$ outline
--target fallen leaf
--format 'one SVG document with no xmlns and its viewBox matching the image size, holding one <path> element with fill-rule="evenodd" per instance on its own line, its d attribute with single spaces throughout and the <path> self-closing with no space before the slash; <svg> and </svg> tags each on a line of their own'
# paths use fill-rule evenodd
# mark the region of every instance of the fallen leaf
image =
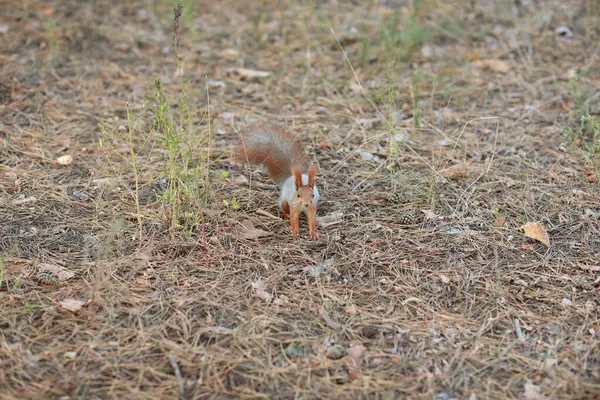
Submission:
<svg viewBox="0 0 600 400">
<path fill-rule="evenodd" d="M 136 261 L 140 261 L 144 263 L 149 263 L 150 259 L 150 256 L 146 253 L 139 251 L 134 254 L 134 258 Z"/>
<path fill-rule="evenodd" d="M 135 279 L 138 286 L 144 287 L 148 287 L 150 284 L 148 276 L 145 276 L 145 275 L 141 277 L 138 277 Z"/>
<path fill-rule="evenodd" d="M 271 75 L 271 73 L 266 71 L 262 71 L 243 68 L 231 68 L 227 71 L 229 75 L 237 76 L 242 79 L 265 78 Z"/>
<path fill-rule="evenodd" d="M 511 67 L 508 63 L 502 60 L 496 59 L 486 59 L 480 60 L 474 62 L 473 64 L 484 69 L 488 69 L 505 74 L 510 71 Z"/>
<path fill-rule="evenodd" d="M 441 170 L 440 173 L 443 176 L 452 179 L 458 179 L 466 176 L 468 172 L 468 165 L 464 163 L 460 164 L 458 164 L 448 168 Z"/>
<path fill-rule="evenodd" d="M 216 323 L 213 318 L 211 313 L 209 312 L 208 311 L 206 318 L 206 323 L 210 326 L 216 326 Z"/>
<path fill-rule="evenodd" d="M 528 223 L 522 226 L 527 237 L 534 239 L 542 243 L 548 247 L 550 247 L 550 242 L 549 235 L 540 223 L 536 222 L 534 223 Z"/>
<path fill-rule="evenodd" d="M 68 165 L 72 163 L 73 159 L 74 158 L 70 155 L 65 155 L 58 157 L 56 160 L 57 163 L 61 165 Z"/>
<path fill-rule="evenodd" d="M 567 298 L 563 298 L 562 301 L 562 305 L 568 307 L 573 305 L 573 304 L 571 300 Z"/>
<path fill-rule="evenodd" d="M 259 297 L 268 302 L 272 299 L 273 296 L 269 293 L 265 291 L 266 287 L 265 283 L 261 280 L 260 279 L 252 283 L 252 286 L 255 291 L 255 295 Z"/>
<path fill-rule="evenodd" d="M 353 305 L 351 304 L 346 307 L 346 312 L 349 317 L 352 317 L 358 314 L 356 307 Z"/>
<path fill-rule="evenodd" d="M 438 275 L 440 276 L 440 280 L 445 284 L 446 284 L 450 283 L 450 279 L 445 275 L 443 274 Z"/>
<path fill-rule="evenodd" d="M 596 175 L 590 175 L 587 177 L 587 181 L 590 183 L 595 183 L 599 180 L 598 179 Z"/>
<path fill-rule="evenodd" d="M 284 295 L 280 295 L 276 300 L 275 298 L 274 304 L 280 306 L 284 306 L 289 304 L 290 303 L 288 297 Z"/>
<path fill-rule="evenodd" d="M 498 216 L 495 220 L 495 222 L 494 222 L 496 226 L 500 226 L 504 225 L 506 218 L 505 216 Z"/>
<path fill-rule="evenodd" d="M 115 181 L 110 178 L 98 178 L 100 179 L 96 179 L 92 180 L 92 183 L 97 187 L 109 186 L 113 184 L 114 182 Z"/>
<path fill-rule="evenodd" d="M 530 382 L 526 382 L 524 386 L 524 398 L 531 400 L 545 400 L 548 398 L 542 393 L 541 392 L 541 388 L 537 385 L 533 384 Z"/>
<path fill-rule="evenodd" d="M 225 82 L 218 80 L 209 80 L 206 84 L 210 87 L 218 87 L 223 88 L 227 87 L 227 84 Z"/>
<path fill-rule="evenodd" d="M 61 307 L 67 310 L 72 312 L 76 312 L 80 310 L 83 306 L 85 302 L 79 300 L 71 299 L 67 299 L 60 301 L 60 303 Z"/>
<path fill-rule="evenodd" d="M 359 375 L 358 370 L 363 360 L 366 349 L 363 345 L 359 344 L 353 344 L 347 351 L 347 360 L 346 364 L 348 368 L 348 375 L 350 380 L 354 380 L 358 379 Z"/>
<path fill-rule="evenodd" d="M 250 239 L 256 239 L 273 235 L 273 232 L 270 232 L 255 228 L 251 220 L 246 220 L 242 222 L 241 238 Z"/>
<path fill-rule="evenodd" d="M 26 197 L 22 196 L 20 196 L 20 198 L 13 200 L 12 203 L 14 205 L 18 205 L 37 201 L 37 198 L 33 196 Z"/>
<path fill-rule="evenodd" d="M 596 308 L 597 308 L 595 303 L 593 301 L 589 300 L 585 302 L 585 310 L 590 313 L 594 312 Z"/>
<path fill-rule="evenodd" d="M 392 8 L 383 6 L 385 7 L 380 7 L 378 11 L 383 16 L 387 16 L 393 14 L 394 10 Z"/>
<path fill-rule="evenodd" d="M 366 349 L 363 345 L 359 344 L 353 344 L 355 345 L 351 345 L 347 352 L 348 357 L 354 361 L 357 367 L 358 366 L 359 366 L 362 362 Z"/>
<path fill-rule="evenodd" d="M 421 210 L 424 214 L 425 215 L 425 219 L 432 220 L 439 220 L 440 218 L 440 217 L 430 210 Z"/>
<path fill-rule="evenodd" d="M 320 148 L 325 149 L 331 149 L 333 146 L 327 141 L 324 140 L 322 141 L 317 142 L 317 146 Z"/>
<path fill-rule="evenodd" d="M 317 216 L 317 221 L 319 225 L 319 226 L 324 228 L 338 224 L 342 222 L 344 217 L 344 212 L 342 211 L 337 211 L 330 214 L 323 216 Z"/>
</svg>

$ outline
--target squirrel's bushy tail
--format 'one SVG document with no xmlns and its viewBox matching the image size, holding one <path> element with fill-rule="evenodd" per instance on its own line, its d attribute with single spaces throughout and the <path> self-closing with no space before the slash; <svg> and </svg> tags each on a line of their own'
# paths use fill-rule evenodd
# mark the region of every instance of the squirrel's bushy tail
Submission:
<svg viewBox="0 0 600 400">
<path fill-rule="evenodd" d="M 238 148 L 236 156 L 239 162 L 247 162 L 251 164 L 262 164 L 266 166 L 272 179 L 278 184 L 284 182 L 288 177 L 292 175 L 291 171 L 292 167 L 299 167 L 304 170 L 307 166 L 308 162 L 303 153 L 303 149 L 301 144 L 295 140 L 292 134 L 279 126 L 271 125 L 254 125 L 245 129 L 245 132 L 242 137 L 242 142 Z"/>
</svg>

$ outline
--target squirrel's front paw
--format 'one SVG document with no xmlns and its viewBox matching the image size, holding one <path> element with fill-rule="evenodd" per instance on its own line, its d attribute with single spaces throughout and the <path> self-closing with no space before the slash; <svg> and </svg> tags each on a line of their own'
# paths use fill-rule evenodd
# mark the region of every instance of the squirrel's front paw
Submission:
<svg viewBox="0 0 600 400">
<path fill-rule="evenodd" d="M 320 234 L 317 232 L 315 231 L 310 233 L 310 238 L 313 240 L 315 240 L 319 238 Z"/>
</svg>

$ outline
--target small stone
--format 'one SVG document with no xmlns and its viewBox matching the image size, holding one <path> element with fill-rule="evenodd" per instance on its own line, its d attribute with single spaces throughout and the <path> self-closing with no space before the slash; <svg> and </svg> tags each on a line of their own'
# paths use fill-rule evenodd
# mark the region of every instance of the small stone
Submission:
<svg viewBox="0 0 600 400">
<path fill-rule="evenodd" d="M 76 190 L 75 189 L 72 193 L 73 197 L 74 197 L 78 200 L 84 202 L 86 202 L 90 199 L 88 194 L 82 191 Z"/>
</svg>

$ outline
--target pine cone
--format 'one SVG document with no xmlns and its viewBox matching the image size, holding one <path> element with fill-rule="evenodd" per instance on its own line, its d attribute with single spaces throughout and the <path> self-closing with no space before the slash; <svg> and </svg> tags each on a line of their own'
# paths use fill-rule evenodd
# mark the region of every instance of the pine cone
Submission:
<svg viewBox="0 0 600 400">
<path fill-rule="evenodd" d="M 37 272 L 35 278 L 37 282 L 42 284 L 49 285 L 54 285 L 58 284 L 59 281 L 57 276 L 50 271 L 45 269 Z"/>
<path fill-rule="evenodd" d="M 410 209 L 408 210 L 404 210 L 398 213 L 398 223 L 405 225 L 412 225 L 421 223 L 423 221 L 424 217 L 423 213 L 418 210 Z"/>
</svg>

